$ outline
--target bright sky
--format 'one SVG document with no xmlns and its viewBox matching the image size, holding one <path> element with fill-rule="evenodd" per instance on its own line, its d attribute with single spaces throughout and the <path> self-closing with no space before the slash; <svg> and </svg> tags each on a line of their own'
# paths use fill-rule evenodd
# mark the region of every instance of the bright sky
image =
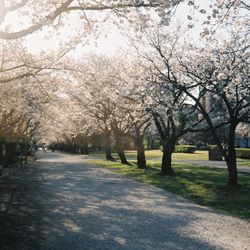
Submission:
<svg viewBox="0 0 250 250">
<path fill-rule="evenodd" d="M 100 36 L 98 40 L 91 36 L 90 35 L 88 39 L 83 39 L 85 40 L 89 40 L 85 42 L 84 41 L 79 45 L 77 47 L 77 52 L 75 53 L 79 53 L 79 51 L 86 52 L 94 52 L 101 53 L 114 54 L 118 47 L 123 45 L 124 43 L 123 39 L 119 33 L 117 32 L 119 31 L 115 31 L 113 32 L 112 32 L 106 36 L 104 35 Z M 66 41 L 66 37 L 57 37 L 48 39 L 44 39 L 42 34 L 35 34 L 33 35 L 31 40 L 30 38 L 26 44 L 26 45 L 29 51 L 33 53 L 38 53 L 42 50 L 56 50 L 60 47 L 61 40 L 65 42 Z"/>
<path fill-rule="evenodd" d="M 80 49 L 81 51 L 114 54 L 116 50 L 120 47 L 125 45 L 123 37 L 120 34 L 120 32 L 116 26 L 114 25 L 109 26 L 102 23 L 101 34 L 97 41 L 94 34 L 91 34 L 86 37 L 82 37 L 81 45 L 77 46 L 78 50 Z M 41 50 L 58 50 L 61 43 L 65 43 L 69 42 L 72 37 L 74 37 L 73 31 L 72 27 L 64 27 L 60 29 L 62 34 L 58 35 L 54 35 L 49 38 L 45 37 L 50 33 L 55 32 L 49 27 L 44 27 L 42 31 L 38 31 L 26 37 L 26 42 L 24 43 L 28 50 L 32 53 L 37 53 L 39 54 Z M 6 17 L 6 22 L 12 25 L 15 29 L 19 23 L 25 23 L 25 17 L 20 22 L 20 18 L 14 13 L 9 13 Z M 73 17 L 72 21 L 69 22 L 79 25 L 79 20 Z"/>
<path fill-rule="evenodd" d="M 97 42 L 94 36 L 89 36 L 89 45 L 87 45 L 86 38 L 82 38 L 84 39 L 82 43 L 85 46 L 78 46 L 77 54 L 79 50 L 89 52 L 89 51 L 94 52 L 112 54 L 116 52 L 119 47 L 125 46 L 124 37 L 121 36 L 117 28 L 114 26 L 111 28 L 106 27 L 102 31 L 104 34 L 99 37 Z M 37 32 L 34 34 L 27 36 L 27 41 L 26 45 L 30 52 L 38 53 L 42 50 L 57 50 L 60 46 L 61 41 L 65 42 L 69 41 L 70 35 L 71 30 L 65 29 L 64 33 L 59 36 L 55 36 L 49 39 L 44 38 L 49 29 L 45 28 L 44 31 Z M 184 24 L 195 22 L 195 19 L 200 21 L 201 19 L 205 19 L 207 15 L 205 14 L 203 15 L 198 12 L 194 16 L 193 13 L 189 13 L 187 7 L 187 2 L 179 6 L 176 13 L 175 20 L 176 22 L 179 18 Z M 202 29 L 200 25 L 196 24 L 195 28 L 191 30 L 191 35 L 193 32 L 194 38 L 197 34 L 197 39 Z M 21 20 L 13 14 L 14 15 L 8 15 L 8 21 L 14 25 Z M 209 0 L 211 1 L 202 2 L 202 8 L 208 9 L 208 5 L 214 0 Z M 187 17 L 189 14 L 195 18 L 188 21 Z M 25 19 L 22 19 L 21 21 L 25 23 Z"/>
</svg>

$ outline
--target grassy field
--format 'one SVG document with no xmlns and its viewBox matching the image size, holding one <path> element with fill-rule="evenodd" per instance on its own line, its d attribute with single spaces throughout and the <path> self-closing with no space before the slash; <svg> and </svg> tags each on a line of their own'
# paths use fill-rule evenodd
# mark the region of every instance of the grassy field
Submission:
<svg viewBox="0 0 250 250">
<path fill-rule="evenodd" d="M 189 153 L 191 154 L 185 153 L 173 153 L 173 159 L 184 159 L 203 160 L 208 160 L 208 151 L 200 151 L 198 150 L 194 152 L 196 153 Z M 159 150 L 146 150 L 145 153 L 147 159 L 161 159 L 162 157 L 162 152 Z M 129 150 L 125 151 L 126 158 L 136 158 L 137 154 L 138 153 L 134 150 Z M 90 151 L 90 155 L 97 156 L 101 156 L 105 157 L 105 152 L 103 151 Z M 115 151 L 112 153 L 113 157 L 117 158 L 118 156 L 118 155 Z"/>
<path fill-rule="evenodd" d="M 200 150 L 198 150 L 193 153 L 173 153 L 172 155 L 172 159 L 193 160 L 208 160 L 208 151 Z M 159 150 L 147 150 L 145 151 L 146 159 L 157 159 L 161 160 L 162 156 L 162 152 Z M 126 158 L 136 158 L 137 154 L 137 152 L 133 150 L 129 150 L 125 151 Z M 237 163 L 238 165 L 242 165 L 250 167 L 250 160 L 248 159 L 237 159 Z M 101 156 L 105 157 L 105 152 L 103 151 L 93 151 L 95 152 L 90 152 L 90 155 L 97 156 Z M 118 154 L 115 152 L 112 153 L 113 157 L 118 158 Z"/>
<path fill-rule="evenodd" d="M 245 218 L 250 219 L 250 175 L 240 173 L 238 178 L 239 180 L 239 187 L 232 187 L 227 185 L 228 175 L 227 170 L 217 169 L 188 164 L 177 163 L 173 163 L 174 175 L 172 176 L 162 176 L 160 172 L 161 161 L 153 161 L 147 160 L 147 165 L 146 169 L 138 169 L 135 160 L 129 160 L 130 166 L 126 165 L 122 165 L 119 161 L 93 160 L 92 163 L 103 166 L 113 171 L 137 180 L 144 183 L 158 187 L 176 194 L 188 199 L 192 200 L 198 204 L 205 206 L 231 214 L 241 218 Z M 196 159 L 205 160 L 207 156 L 203 151 L 193 154 L 174 154 L 173 158 L 180 159 Z M 158 152 L 147 152 L 147 158 L 159 158 Z M 135 157 L 134 153 L 127 154 L 127 157 Z"/>
<path fill-rule="evenodd" d="M 172 155 L 173 159 L 184 159 L 201 160 L 208 160 L 208 151 L 195 151 L 195 153 L 189 153 L 191 154 L 185 153 L 173 153 Z M 161 159 L 162 157 L 162 152 L 159 150 L 149 150 L 145 151 L 146 158 L 151 159 L 157 159 L 157 158 Z M 137 154 L 136 151 L 125 151 L 126 155 L 129 159 L 131 157 L 136 157 Z"/>
</svg>

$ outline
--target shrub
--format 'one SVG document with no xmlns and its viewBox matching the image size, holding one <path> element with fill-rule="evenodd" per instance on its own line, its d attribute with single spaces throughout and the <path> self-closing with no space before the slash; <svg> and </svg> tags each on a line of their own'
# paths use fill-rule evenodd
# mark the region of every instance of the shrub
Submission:
<svg viewBox="0 0 250 250">
<path fill-rule="evenodd" d="M 244 148 L 236 148 L 236 156 L 237 158 L 250 159 L 250 149 Z"/>
<path fill-rule="evenodd" d="M 194 153 L 197 149 L 197 147 L 192 145 L 176 145 L 175 147 L 175 151 L 173 152 L 180 153 Z"/>
<path fill-rule="evenodd" d="M 216 145 L 207 145 L 206 147 L 206 151 L 207 149 L 208 151 L 218 146 Z"/>
</svg>

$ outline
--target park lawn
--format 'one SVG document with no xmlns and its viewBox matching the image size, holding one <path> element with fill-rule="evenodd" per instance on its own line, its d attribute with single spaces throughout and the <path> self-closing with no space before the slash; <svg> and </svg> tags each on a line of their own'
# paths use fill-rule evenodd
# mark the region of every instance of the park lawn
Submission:
<svg viewBox="0 0 250 250">
<path fill-rule="evenodd" d="M 246 166 L 250 167 L 250 159 L 239 159 L 241 158 L 237 159 L 237 165 Z"/>
<path fill-rule="evenodd" d="M 172 154 L 172 158 L 173 160 L 177 159 L 182 160 L 208 160 L 208 151 L 202 150 L 197 150 L 193 153 L 174 153 Z M 157 159 L 161 160 L 162 158 L 162 152 L 159 150 L 146 150 L 145 152 L 146 160 L 151 159 Z M 126 149 L 125 154 L 128 159 L 131 158 L 136 158 L 138 153 L 134 150 L 127 150 Z M 241 159 L 237 158 L 237 165 L 249 166 L 250 168 L 250 159 Z M 105 151 L 93 151 L 89 153 L 91 154 L 89 155 L 97 156 L 101 156 L 105 158 Z M 117 153 L 115 152 L 117 151 L 113 151 L 112 155 L 116 158 L 119 158 Z"/>
<path fill-rule="evenodd" d="M 250 175 L 239 173 L 239 186 L 233 187 L 227 185 L 228 174 L 227 170 L 211 168 L 189 164 L 173 163 L 174 175 L 172 176 L 163 176 L 160 172 L 160 162 L 151 161 L 147 161 L 147 165 L 146 169 L 138 169 L 135 161 L 129 161 L 130 165 L 126 165 L 122 164 L 118 161 L 96 160 L 92 160 L 92 164 L 100 165 L 110 170 L 137 180 L 143 183 L 155 186 L 171 192 L 193 201 L 198 204 L 212 208 L 242 218 L 246 218 L 250 219 Z"/>
<path fill-rule="evenodd" d="M 172 155 L 172 159 L 181 159 L 204 160 L 208 160 L 208 151 L 202 151 L 197 150 L 193 153 L 173 153 Z M 153 158 L 157 158 L 161 159 L 163 154 L 162 151 L 158 150 L 146 150 L 145 153 L 146 158 L 150 159 Z M 131 151 L 131 150 L 129 151 L 125 151 L 125 153 L 128 158 L 135 157 L 136 157 L 137 153 L 136 151 Z"/>
<path fill-rule="evenodd" d="M 208 160 L 208 151 L 207 151 L 198 150 L 193 153 L 173 153 L 172 156 L 173 159 L 184 159 L 203 160 Z M 147 159 L 161 159 L 163 154 L 162 151 L 158 150 L 145 150 L 145 155 Z M 137 151 L 135 150 L 125 150 L 125 154 L 127 158 L 136 158 L 137 156 Z M 97 156 L 101 156 L 105 157 L 105 151 L 101 150 L 102 151 L 90 151 L 90 155 Z M 113 157 L 118 158 L 118 155 L 116 151 L 113 151 L 112 153 Z"/>
</svg>

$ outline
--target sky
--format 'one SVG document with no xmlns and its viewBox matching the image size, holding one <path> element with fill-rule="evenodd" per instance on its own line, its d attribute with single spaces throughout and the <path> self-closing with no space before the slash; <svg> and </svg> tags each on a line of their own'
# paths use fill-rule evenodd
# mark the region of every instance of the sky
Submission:
<svg viewBox="0 0 250 250">
<path fill-rule="evenodd" d="M 125 46 L 124 39 L 115 25 L 110 26 L 102 24 L 102 29 L 101 34 L 97 41 L 94 34 L 91 34 L 86 37 L 83 37 L 82 40 L 81 45 L 78 46 L 78 50 L 85 52 L 94 52 L 101 53 L 114 54 L 117 49 L 122 46 Z M 61 29 L 62 34 L 53 36 L 48 39 L 49 32 L 53 32 L 49 27 L 45 27 L 42 31 L 38 31 L 26 37 L 24 44 L 27 48 L 29 52 L 33 53 L 38 54 L 43 50 L 47 51 L 52 50 L 58 50 L 62 42 L 69 42 L 71 32 L 73 38 L 72 27 L 68 27 Z M 19 23 L 26 23 L 25 17 L 21 19 L 14 13 L 8 13 L 5 19 L 7 23 L 12 25 L 15 28 L 13 29 L 20 30 L 17 28 Z M 77 25 L 78 20 L 73 20 Z"/>
<path fill-rule="evenodd" d="M 105 54 L 114 54 L 119 47 L 126 46 L 124 38 L 120 33 L 120 32 L 115 26 L 111 28 L 107 27 L 107 31 L 103 30 L 102 31 L 97 40 L 94 34 L 90 34 L 86 37 L 82 37 L 80 42 L 75 51 L 75 53 L 79 53 L 79 51 L 83 52 L 93 52 Z M 38 55 L 41 50 L 49 51 L 47 50 L 58 50 L 62 41 L 67 43 L 70 39 L 69 32 L 67 29 L 63 29 L 63 34 L 55 36 L 48 39 L 46 38 L 47 32 L 47 28 L 43 31 L 27 36 L 27 40 L 25 43 L 29 51 Z M 72 37 L 74 36 L 72 32 Z"/>
<path fill-rule="evenodd" d="M 94 52 L 108 54 L 114 55 L 113 54 L 122 47 L 127 46 L 125 39 L 120 32 L 114 25 L 106 26 L 103 23 L 102 28 L 103 28 L 102 33 L 97 41 L 94 35 L 87 36 L 89 39 L 83 38 L 81 45 L 77 46 L 76 55 L 80 50 L 82 53 L 87 52 Z M 39 31 L 34 34 L 27 36 L 26 45 L 28 49 L 31 53 L 38 53 L 42 50 L 48 51 L 49 50 L 57 50 L 60 46 L 61 41 L 65 42 L 69 41 L 69 35 L 72 31 L 67 28 L 64 28 L 64 32 L 59 36 L 55 36 L 49 39 L 45 38 L 49 29 L 45 28 L 44 31 Z M 175 14 L 174 21 L 179 21 L 186 25 L 196 22 L 195 28 L 190 30 L 190 37 L 200 39 L 199 35 L 203 28 L 200 24 L 197 24 L 206 18 L 206 15 L 203 15 L 198 12 L 193 13 L 188 10 L 186 2 L 179 5 Z M 7 21 L 14 25 L 20 22 L 19 18 L 13 14 L 8 15 L 8 19 Z M 201 5 L 200 4 L 200 8 L 208 9 L 208 5 L 214 0 L 206 1 L 200 1 Z M 188 20 L 188 15 L 195 17 L 193 20 Z M 25 18 L 21 20 L 22 21 L 21 22 L 25 22 Z"/>
</svg>

